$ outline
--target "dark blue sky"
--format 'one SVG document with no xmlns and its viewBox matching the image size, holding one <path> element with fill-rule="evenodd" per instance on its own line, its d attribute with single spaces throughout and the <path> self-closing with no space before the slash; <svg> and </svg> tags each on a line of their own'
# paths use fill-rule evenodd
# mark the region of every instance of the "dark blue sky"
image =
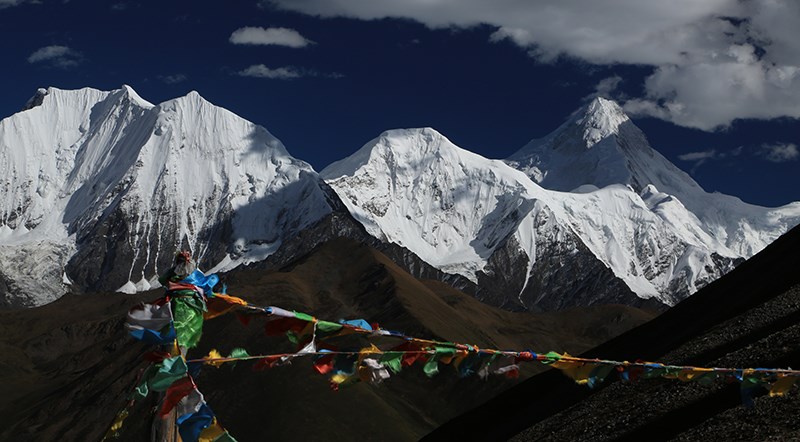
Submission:
<svg viewBox="0 0 800 442">
<path fill-rule="evenodd" d="M 610 94 L 621 101 L 648 95 L 644 80 L 662 65 L 578 58 L 565 49 L 561 57 L 534 57 L 520 41 L 494 38 L 498 24 L 429 27 L 409 12 L 388 14 L 386 19 L 362 20 L 356 12 L 331 14 L 322 9 L 311 14 L 279 8 L 275 3 L 184 1 L 149 2 L 49 1 L 0 0 L 0 49 L 3 61 L 0 73 L 0 117 L 8 116 L 19 110 L 38 87 L 115 89 L 128 83 L 145 99 L 157 103 L 197 90 L 206 99 L 264 127 L 284 142 L 291 154 L 312 164 L 317 170 L 348 155 L 381 132 L 390 128 L 432 126 L 461 147 L 492 158 L 504 158 L 528 142 L 555 129 L 606 79 L 619 78 Z M 725 192 L 760 205 L 775 206 L 799 200 L 797 147 L 800 143 L 800 122 L 792 117 L 757 120 L 736 119 L 724 129 L 702 130 L 678 126 L 687 122 L 676 117 L 633 117 L 655 148 L 693 176 L 707 190 Z M 303 47 L 232 44 L 231 33 L 243 27 L 286 28 L 313 42 Z M 248 68 L 259 64 L 274 70 L 283 67 L 295 78 L 264 78 L 240 75 Z M 308 0 L 309 9 L 322 0 Z"/>
</svg>

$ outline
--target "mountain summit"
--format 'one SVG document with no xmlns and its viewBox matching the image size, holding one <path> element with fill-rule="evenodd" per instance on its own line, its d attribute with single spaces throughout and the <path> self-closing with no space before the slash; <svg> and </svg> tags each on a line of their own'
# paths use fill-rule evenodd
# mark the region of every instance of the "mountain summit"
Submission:
<svg viewBox="0 0 800 442">
<path fill-rule="evenodd" d="M 777 208 L 767 208 L 744 203 L 738 198 L 717 193 L 708 193 L 685 172 L 681 170 L 651 147 L 645 135 L 614 101 L 598 97 L 574 113 L 567 122 L 545 137 L 533 140 L 505 160 L 508 164 L 524 172 L 535 182 L 548 189 L 564 191 L 583 190 L 618 184 L 628 186 L 637 193 L 657 212 L 659 204 L 680 202 L 702 225 L 703 230 L 718 241 L 733 255 L 749 258 L 792 227 L 800 223 L 800 201 Z"/>
<path fill-rule="evenodd" d="M 532 309 L 558 309 L 578 305 L 615 302 L 633 304 L 650 297 L 666 304 L 673 304 L 731 269 L 738 257 L 705 232 L 699 222 L 680 202 L 666 198 L 653 203 L 622 185 L 572 193 L 546 190 L 502 161 L 487 159 L 462 149 L 431 128 L 388 130 L 349 157 L 331 165 L 320 174 L 337 193 L 350 211 L 376 238 L 401 245 L 442 271 L 462 275 L 484 288 L 480 299 L 506 307 Z"/>
<path fill-rule="evenodd" d="M 542 138 L 533 140 L 505 160 L 514 167 L 523 171 L 539 184 L 548 189 L 570 191 L 585 185 L 590 185 L 600 188 L 613 184 L 629 185 L 638 193 L 651 183 L 665 192 L 676 188 L 701 190 L 699 185 L 687 174 L 675 166 L 651 147 L 642 131 L 635 126 L 619 105 L 608 99 L 597 97 L 573 114 L 568 120 L 552 133 Z"/>
<path fill-rule="evenodd" d="M 649 146 L 646 138 L 615 102 L 597 97 L 551 134 L 531 142 L 504 162 L 487 159 L 458 147 L 432 128 L 394 130 L 385 132 L 349 157 L 324 169 L 320 174 L 338 194 L 350 211 L 376 238 L 404 246 L 441 271 L 462 275 L 484 288 L 483 300 L 508 307 L 549 309 L 608 302 L 636 303 L 626 293 L 672 305 L 727 272 L 800 222 L 800 202 L 773 209 L 749 205 L 734 197 L 707 193 L 690 177 Z"/>
<path fill-rule="evenodd" d="M 131 87 L 106 92 L 90 88 L 68 91 L 52 88 L 40 90 L 23 111 L 0 121 L 0 168 L 5 179 L 0 187 L 0 282 L 4 292 L 19 295 L 7 305 L 41 304 L 64 294 L 64 282 L 92 290 L 136 291 L 149 288 L 170 264 L 176 249 L 188 248 L 205 269 L 215 266 L 231 268 L 239 263 L 262 259 L 274 251 L 286 237 L 293 235 L 332 211 L 317 175 L 308 164 L 290 156 L 281 142 L 264 129 L 206 101 L 196 92 L 154 106 L 140 97 Z M 33 270 L 42 276 L 33 280 L 25 276 Z"/>
</svg>

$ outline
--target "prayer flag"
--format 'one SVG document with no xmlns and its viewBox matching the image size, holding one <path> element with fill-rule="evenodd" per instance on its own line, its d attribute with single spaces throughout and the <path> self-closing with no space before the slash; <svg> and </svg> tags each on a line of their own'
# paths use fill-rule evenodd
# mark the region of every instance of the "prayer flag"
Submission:
<svg viewBox="0 0 800 442">
<path fill-rule="evenodd" d="M 199 442 L 200 433 L 206 428 L 210 426 L 214 418 L 214 414 L 208 406 L 204 402 L 196 412 L 178 417 L 179 433 L 183 442 Z"/>
<path fill-rule="evenodd" d="M 191 377 L 187 376 L 174 382 L 167 390 L 162 406 L 159 413 L 159 417 L 164 417 L 186 396 L 193 390 L 196 389 L 195 384 Z"/>
</svg>

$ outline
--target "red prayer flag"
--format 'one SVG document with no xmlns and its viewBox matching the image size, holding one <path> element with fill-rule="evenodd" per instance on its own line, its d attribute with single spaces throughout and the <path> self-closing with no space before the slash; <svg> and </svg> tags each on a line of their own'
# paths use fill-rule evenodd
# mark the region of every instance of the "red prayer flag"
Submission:
<svg viewBox="0 0 800 442">
<path fill-rule="evenodd" d="M 189 394 L 192 390 L 196 389 L 195 384 L 190 376 L 187 376 L 176 381 L 167 389 L 164 401 L 163 401 L 159 416 L 163 418 L 174 408 L 181 399 Z"/>
<path fill-rule="evenodd" d="M 334 354 L 329 354 L 331 355 L 326 355 L 319 358 L 313 362 L 313 366 L 314 370 L 321 374 L 326 374 L 332 371 L 334 367 Z"/>
</svg>

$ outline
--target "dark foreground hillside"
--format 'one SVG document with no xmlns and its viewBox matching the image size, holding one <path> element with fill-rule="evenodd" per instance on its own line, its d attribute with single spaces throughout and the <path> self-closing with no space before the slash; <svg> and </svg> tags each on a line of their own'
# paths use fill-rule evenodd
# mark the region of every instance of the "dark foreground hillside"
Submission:
<svg viewBox="0 0 800 442">
<path fill-rule="evenodd" d="M 259 306 L 273 305 L 304 311 L 323 319 L 362 318 L 411 335 L 472 343 L 483 347 L 552 349 L 581 352 L 652 318 L 641 310 L 620 306 L 605 306 L 545 314 L 513 313 L 490 307 L 441 283 L 414 279 L 377 251 L 351 240 L 339 239 L 326 244 L 280 271 L 242 270 L 226 276 L 230 293 Z M 140 357 L 148 348 L 128 337 L 123 327 L 125 312 L 135 303 L 161 296 L 159 291 L 133 296 L 114 294 L 70 296 L 40 308 L 0 313 L 0 381 L 4 390 L 0 398 L 0 440 L 73 441 L 99 440 L 123 405 L 139 371 L 147 366 Z M 448 366 L 432 379 L 425 378 L 420 365 L 408 369 L 378 386 L 359 384 L 331 392 L 326 378 L 313 372 L 309 360 L 298 359 L 291 365 L 253 373 L 253 363 L 244 362 L 219 368 L 205 367 L 196 383 L 222 424 L 241 442 L 255 440 L 416 440 L 442 423 L 514 385 L 513 381 L 495 377 L 485 381 L 475 378 L 459 379 Z M 235 347 L 244 347 L 253 354 L 292 351 L 285 338 L 265 337 L 262 319 L 256 318 L 246 327 L 231 314 L 206 323 L 200 347 L 190 352 L 189 357 L 202 357 L 213 347 L 226 354 Z M 155 400 L 153 396 L 135 406 L 122 431 L 121 440 L 134 441 L 148 440 Z"/>
<path fill-rule="evenodd" d="M 573 383 L 556 370 L 550 370 L 526 381 L 473 410 L 451 421 L 427 436 L 427 440 L 456 440 L 459 436 L 477 440 L 634 440 L 800 440 L 800 397 L 796 389 L 787 397 L 770 397 L 762 393 L 751 410 L 741 406 L 739 383 L 720 383 L 710 386 L 659 379 L 622 383 L 612 374 L 602 387 L 593 391 Z M 621 360 L 641 359 L 676 364 L 746 368 L 765 367 L 800 368 L 800 228 L 795 228 L 750 260 L 659 317 L 588 352 L 585 356 Z"/>
</svg>

